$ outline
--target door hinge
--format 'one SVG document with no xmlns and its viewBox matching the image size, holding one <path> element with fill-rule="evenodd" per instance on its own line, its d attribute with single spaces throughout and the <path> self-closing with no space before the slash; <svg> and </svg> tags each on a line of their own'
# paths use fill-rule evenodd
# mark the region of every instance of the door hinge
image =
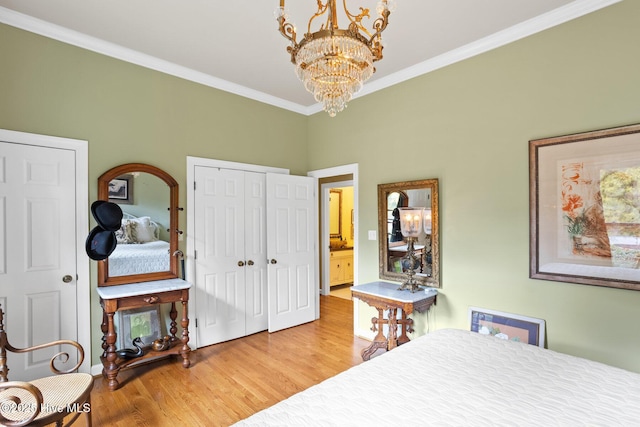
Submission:
<svg viewBox="0 0 640 427">
<path fill-rule="evenodd" d="M 196 189 L 196 181 L 194 181 L 193 186 L 194 192 Z"/>
<path fill-rule="evenodd" d="M 194 260 L 198 259 L 197 258 L 197 250 L 194 250 Z"/>
<path fill-rule="evenodd" d="M 198 320 L 199 319 L 195 318 L 195 326 L 197 329 L 198 325 Z"/>
</svg>

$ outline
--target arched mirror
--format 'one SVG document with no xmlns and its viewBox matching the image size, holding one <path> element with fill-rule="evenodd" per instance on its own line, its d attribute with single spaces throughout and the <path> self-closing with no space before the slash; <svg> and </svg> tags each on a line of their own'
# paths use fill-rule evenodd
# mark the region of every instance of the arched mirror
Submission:
<svg viewBox="0 0 640 427">
<path fill-rule="evenodd" d="M 428 179 L 378 185 L 379 256 L 379 278 L 395 281 L 404 281 L 407 276 L 406 256 L 408 248 L 407 240 L 402 234 L 400 227 L 399 208 L 405 207 L 420 208 L 424 211 L 423 227 L 414 245 L 415 255 L 420 261 L 414 278 L 426 286 L 440 287 L 439 272 L 439 232 L 438 209 L 438 179 Z"/>
<path fill-rule="evenodd" d="M 117 203 L 123 211 L 122 227 L 116 233 L 118 243 L 112 254 L 106 260 L 98 262 L 98 286 L 105 286 L 178 278 L 177 259 L 173 254 L 178 250 L 178 184 L 171 176 L 161 169 L 143 163 L 131 163 L 118 166 L 107 171 L 98 180 L 98 199 Z"/>
</svg>

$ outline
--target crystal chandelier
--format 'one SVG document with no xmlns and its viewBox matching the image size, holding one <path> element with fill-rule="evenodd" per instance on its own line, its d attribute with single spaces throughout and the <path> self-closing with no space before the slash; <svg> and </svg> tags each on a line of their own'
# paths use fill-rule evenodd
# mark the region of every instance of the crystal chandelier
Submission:
<svg viewBox="0 0 640 427">
<path fill-rule="evenodd" d="M 345 0 L 343 0 L 344 11 L 350 23 L 347 29 L 338 29 L 336 0 L 317 0 L 318 11 L 309 20 L 308 27 L 303 39 L 298 43 L 296 39 L 296 27 L 287 21 L 288 17 L 285 8 L 285 0 L 280 0 L 280 7 L 275 11 L 280 33 L 292 43 L 286 49 L 291 55 L 291 61 L 296 67 L 296 72 L 306 89 L 313 94 L 317 102 L 322 103 L 324 110 L 332 117 L 344 109 L 354 94 L 358 92 L 375 71 L 372 63 L 382 59 L 382 43 L 381 34 L 387 27 L 389 15 L 395 7 L 395 0 L 381 0 L 377 6 L 378 18 L 373 22 L 372 33 L 363 26 L 362 19 L 370 17 L 368 8 L 359 7 L 360 13 L 355 15 L 349 12 Z M 320 29 L 312 33 L 311 28 L 313 21 L 326 14 L 326 22 L 320 25 Z"/>
</svg>

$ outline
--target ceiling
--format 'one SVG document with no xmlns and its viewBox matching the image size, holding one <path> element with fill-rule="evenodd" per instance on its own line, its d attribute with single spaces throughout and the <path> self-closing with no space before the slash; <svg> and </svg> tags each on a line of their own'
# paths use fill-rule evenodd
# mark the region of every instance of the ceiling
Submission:
<svg viewBox="0 0 640 427">
<path fill-rule="evenodd" d="M 279 0 L 0 0 L 0 22 L 130 62 L 303 114 L 312 114 L 322 109 L 297 79 L 286 48 L 289 42 L 278 32 L 274 13 Z M 397 0 L 397 9 L 390 15 L 388 29 L 383 33 L 384 59 L 376 63 L 376 72 L 358 96 L 362 96 L 563 23 L 622 0 Z M 291 22 L 297 25 L 299 33 L 304 33 L 309 19 L 316 10 L 316 0 L 289 0 L 286 4 Z M 362 6 L 369 7 L 374 15 L 377 0 L 347 0 L 352 13 Z M 365 25 L 370 29 L 372 20 L 365 20 Z M 347 19 L 339 19 L 342 28 Z"/>
</svg>

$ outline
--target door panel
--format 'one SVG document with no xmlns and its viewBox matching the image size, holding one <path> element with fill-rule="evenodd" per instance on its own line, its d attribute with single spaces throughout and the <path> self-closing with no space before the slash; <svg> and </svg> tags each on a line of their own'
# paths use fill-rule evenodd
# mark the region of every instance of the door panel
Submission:
<svg viewBox="0 0 640 427">
<path fill-rule="evenodd" d="M 17 347 L 26 347 L 59 339 L 77 339 L 76 270 L 76 192 L 75 151 L 69 150 L 1 142 L 0 163 L 4 171 L 0 176 L 0 203 L 2 207 L 0 217 L 0 258 L 4 259 L 0 267 L 0 300 L 4 300 L 3 306 L 10 342 Z M 10 378 L 24 380 L 51 375 L 48 364 L 51 357 L 62 349 L 53 348 L 39 351 L 27 358 L 23 355 L 9 354 Z M 58 364 L 62 367 L 73 366 L 77 360 L 77 355 L 73 353 L 69 364 Z M 61 279 L 68 274 L 72 280 L 66 284 Z"/>
<path fill-rule="evenodd" d="M 196 287 L 196 313 L 198 325 L 196 330 L 198 345 L 203 346 L 243 336 L 245 329 L 244 313 L 246 296 L 245 291 L 244 267 L 238 265 L 239 260 L 244 262 L 244 229 L 243 225 L 244 211 L 244 172 L 206 167 L 195 167 L 196 186 L 195 195 L 195 211 Z"/>
<path fill-rule="evenodd" d="M 318 234 L 317 215 L 317 201 L 315 195 L 316 179 L 308 177 L 274 174 L 267 174 L 267 248 L 268 258 L 276 261 L 268 265 L 269 283 L 268 291 L 269 297 L 269 331 L 272 332 L 315 320 L 318 286 L 315 272 L 316 242 Z"/>
<path fill-rule="evenodd" d="M 245 172 L 245 257 L 246 262 L 245 267 L 246 299 L 245 311 L 246 321 L 246 335 L 266 330 L 268 325 L 267 308 L 267 268 L 266 245 L 266 217 L 265 190 L 266 178 L 264 173 Z"/>
</svg>

